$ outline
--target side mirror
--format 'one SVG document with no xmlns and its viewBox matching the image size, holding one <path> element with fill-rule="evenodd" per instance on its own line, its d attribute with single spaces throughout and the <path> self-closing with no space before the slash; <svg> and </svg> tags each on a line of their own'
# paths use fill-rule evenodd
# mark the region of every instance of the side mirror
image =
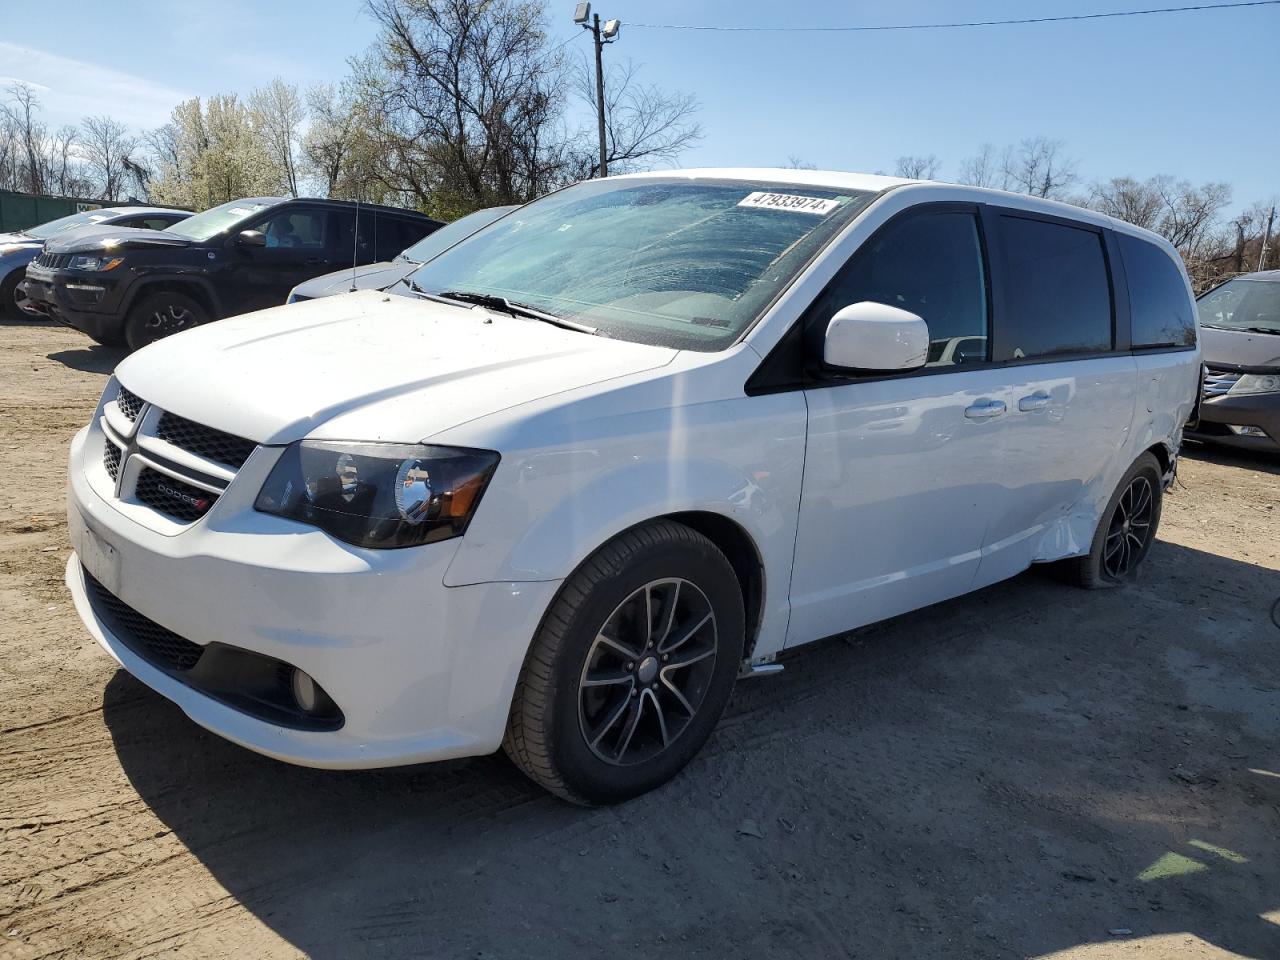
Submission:
<svg viewBox="0 0 1280 960">
<path fill-rule="evenodd" d="M 841 308 L 829 321 L 824 340 L 823 359 L 825 366 L 841 370 L 865 372 L 897 372 L 918 369 L 926 363 L 930 340 L 927 322 L 917 315 L 886 304 L 864 301 Z"/>
<path fill-rule="evenodd" d="M 246 230 L 239 233 L 237 237 L 237 244 L 241 246 L 252 247 L 265 247 L 267 244 L 267 239 L 264 233 L 257 230 Z"/>
</svg>

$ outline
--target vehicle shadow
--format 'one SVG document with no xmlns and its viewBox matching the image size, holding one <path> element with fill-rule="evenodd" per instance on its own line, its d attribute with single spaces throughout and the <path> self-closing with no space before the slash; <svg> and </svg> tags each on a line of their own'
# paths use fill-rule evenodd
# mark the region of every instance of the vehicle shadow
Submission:
<svg viewBox="0 0 1280 960">
<path fill-rule="evenodd" d="M 1256 451 L 1190 440 L 1181 445 L 1180 456 L 1214 464 L 1280 475 L 1280 453 Z"/>
<path fill-rule="evenodd" d="M 1128 929 L 1135 937 L 1182 932 L 1247 956 L 1280 956 L 1280 926 L 1262 915 L 1280 909 L 1280 684 L 1280 645 L 1267 613 L 1280 585 L 1277 572 L 1161 541 L 1154 547 L 1142 579 L 1122 590 L 1084 592 L 1035 573 L 795 653 L 780 676 L 740 683 L 728 713 L 703 753 L 669 786 L 617 808 L 586 810 L 563 805 L 526 782 L 504 757 L 371 772 L 324 772 L 293 767 L 253 755 L 203 731 L 121 671 L 106 688 L 104 712 L 121 765 L 141 798 L 240 904 L 292 946 L 315 958 L 418 956 L 561 957 L 572 955 L 1023 957 L 1111 939 L 1108 930 Z"/>
<path fill-rule="evenodd" d="M 109 347 L 91 342 L 86 339 L 86 347 L 59 351 L 47 354 L 47 358 L 70 368 L 84 372 L 109 374 L 129 354 L 125 348 Z"/>
</svg>

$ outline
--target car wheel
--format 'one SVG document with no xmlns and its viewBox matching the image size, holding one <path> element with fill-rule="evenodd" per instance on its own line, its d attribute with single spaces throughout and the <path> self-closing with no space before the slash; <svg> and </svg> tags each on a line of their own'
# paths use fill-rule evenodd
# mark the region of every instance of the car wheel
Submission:
<svg viewBox="0 0 1280 960">
<path fill-rule="evenodd" d="M 6 319 L 21 320 L 26 316 L 18 306 L 17 299 L 17 287 L 23 276 L 22 272 L 14 270 L 0 282 L 0 316 Z"/>
<path fill-rule="evenodd" d="M 1159 463 L 1150 452 L 1142 454 L 1128 470 L 1111 498 L 1095 533 L 1089 554 L 1072 560 L 1074 579 L 1082 588 L 1095 589 L 1115 586 L 1133 580 L 1155 537 L 1162 509 L 1162 474 Z"/>
<path fill-rule="evenodd" d="M 659 786 L 682 769 L 706 741 L 728 702 L 744 650 L 743 601 L 738 581 L 727 559 L 710 540 L 682 524 L 660 520 L 623 533 L 595 553 L 566 581 L 542 622 L 521 670 L 503 746 L 516 765 L 535 782 L 568 801 L 585 805 L 623 801 Z"/>
<path fill-rule="evenodd" d="M 143 297 L 130 311 L 125 326 L 125 339 L 130 349 L 135 350 L 168 336 L 201 325 L 210 319 L 204 307 L 190 296 L 175 292 L 166 291 Z"/>
</svg>

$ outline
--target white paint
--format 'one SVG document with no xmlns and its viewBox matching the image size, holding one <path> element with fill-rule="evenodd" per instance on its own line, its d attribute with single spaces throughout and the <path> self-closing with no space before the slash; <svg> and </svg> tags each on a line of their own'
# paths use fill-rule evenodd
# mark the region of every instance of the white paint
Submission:
<svg viewBox="0 0 1280 960">
<path fill-rule="evenodd" d="M 891 216 L 921 202 L 959 200 L 1054 212 L 1152 238 L 1095 213 L 994 191 L 816 171 L 713 170 L 676 175 L 886 191 L 838 236 L 738 343 L 717 353 L 684 352 L 589 336 L 510 316 L 364 292 L 302 303 L 220 322 L 156 344 L 122 362 L 117 375 L 133 392 L 174 413 L 262 443 L 205 517 L 188 527 L 161 520 L 143 504 L 115 501 L 101 458 L 104 428 L 128 430 L 107 402 L 72 443 L 68 502 L 73 545 L 87 567 L 104 564 L 95 536 L 118 557 L 120 596 L 148 616 L 198 643 L 228 641 L 293 663 L 310 673 L 341 705 L 348 724 L 337 733 L 299 733 L 254 720 L 172 680 L 135 657 L 93 617 L 75 561 L 66 578 L 90 631 L 123 665 L 211 730 L 268 755 L 319 767 L 377 766 L 483 753 L 498 748 L 524 652 L 561 582 L 602 543 L 635 524 L 674 512 L 706 511 L 736 522 L 752 542 L 765 582 L 753 658 L 767 661 L 782 649 L 944 599 L 1015 574 L 1033 562 L 1083 553 L 1119 477 L 1142 450 L 1159 443 L 1175 451 L 1197 384 L 1199 351 L 948 370 L 748 396 L 743 385 L 843 263 Z M 503 458 L 464 537 L 406 550 L 357 550 L 307 526 L 257 512 L 252 503 L 284 444 L 302 437 L 432 443 L 497 450 Z M 885 320 L 892 346 L 835 347 L 836 355 L 916 356 L 920 347 L 909 315 Z"/>
</svg>

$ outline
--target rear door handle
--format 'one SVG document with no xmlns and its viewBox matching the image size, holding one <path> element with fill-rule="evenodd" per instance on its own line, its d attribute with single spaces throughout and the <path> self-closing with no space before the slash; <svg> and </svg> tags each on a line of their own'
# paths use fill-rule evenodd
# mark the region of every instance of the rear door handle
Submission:
<svg viewBox="0 0 1280 960">
<path fill-rule="evenodd" d="M 305 264 L 309 266 L 323 265 L 327 262 L 323 258 L 315 257 L 305 259 Z"/>
<path fill-rule="evenodd" d="M 1021 398 L 1018 403 L 1018 409 L 1023 412 L 1032 412 L 1044 409 L 1049 405 L 1051 399 L 1049 395 L 1043 391 L 1036 391 L 1035 393 Z"/>
<path fill-rule="evenodd" d="M 1003 415 L 1006 411 L 1006 405 L 1002 400 L 980 399 L 965 409 L 964 414 L 967 419 L 976 420 L 985 420 Z"/>
</svg>

